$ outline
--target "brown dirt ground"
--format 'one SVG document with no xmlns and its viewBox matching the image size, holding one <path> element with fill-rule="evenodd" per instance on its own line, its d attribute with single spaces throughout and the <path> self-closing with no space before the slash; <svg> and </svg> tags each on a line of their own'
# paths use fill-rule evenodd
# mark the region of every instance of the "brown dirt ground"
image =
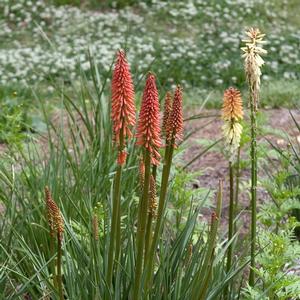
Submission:
<svg viewBox="0 0 300 300">
<path fill-rule="evenodd" d="M 223 154 L 218 150 L 211 150 L 205 154 L 191 165 L 190 164 L 189 171 L 203 170 L 202 174 L 199 178 L 200 186 L 208 187 L 215 190 L 218 185 L 219 178 L 224 180 L 224 191 L 222 215 L 221 221 L 222 227 L 226 225 L 228 212 L 229 200 L 229 188 L 228 163 Z M 288 133 L 291 137 L 295 138 L 300 142 L 299 132 L 296 127 L 290 115 L 289 110 L 285 109 L 272 109 L 263 111 L 267 118 L 264 126 Z M 216 118 L 212 123 L 201 129 L 190 138 L 191 145 L 184 158 L 186 162 L 190 161 L 193 157 L 202 151 L 205 147 L 197 145 L 196 140 L 203 139 L 219 140 L 222 136 L 221 130 L 222 122 L 221 118 Z M 241 190 L 239 196 L 239 205 L 242 212 L 238 227 L 241 233 L 245 232 L 248 226 L 250 217 L 249 208 L 250 204 L 248 190 Z M 208 123 L 209 119 L 201 119 L 199 120 L 188 121 L 187 130 L 191 130 L 202 126 Z M 284 148 L 287 144 L 285 140 L 278 136 L 271 134 L 267 136 L 274 144 Z M 258 202 L 269 201 L 267 193 L 263 189 L 258 187 Z M 250 177 L 250 170 L 244 170 L 241 175 L 241 181 L 247 181 Z M 297 122 L 300 122 L 300 112 L 296 110 L 291 110 Z M 208 219 L 212 211 L 207 209 L 203 211 L 204 216 Z M 210 114 L 218 114 L 219 111 L 214 110 L 204 111 Z M 259 176 L 266 176 L 263 170 L 259 170 Z M 262 139 L 262 137 L 258 137 L 258 141 Z M 191 112 L 190 116 L 196 113 Z M 241 155 L 243 156 L 243 151 Z"/>
</svg>

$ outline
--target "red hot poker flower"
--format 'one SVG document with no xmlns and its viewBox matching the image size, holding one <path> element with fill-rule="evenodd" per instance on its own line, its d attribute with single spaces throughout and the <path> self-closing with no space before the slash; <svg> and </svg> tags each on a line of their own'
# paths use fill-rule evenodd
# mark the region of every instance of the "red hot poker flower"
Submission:
<svg viewBox="0 0 300 300">
<path fill-rule="evenodd" d="M 222 112 L 222 116 L 224 120 L 227 120 L 232 121 L 230 120 L 237 121 L 243 119 L 243 113 L 242 100 L 240 91 L 234 88 L 230 87 L 224 93 L 224 99 Z"/>
<path fill-rule="evenodd" d="M 183 136 L 183 107 L 182 103 L 183 99 L 182 94 L 182 90 L 180 86 L 178 85 L 175 91 L 174 96 L 172 111 L 169 118 L 168 124 L 167 137 L 168 141 L 171 141 L 172 138 L 179 139 L 177 140 L 182 140 Z"/>
<path fill-rule="evenodd" d="M 160 155 L 158 150 L 161 146 L 159 105 L 158 93 L 155 81 L 155 76 L 152 74 L 150 72 L 147 78 L 146 83 L 143 94 L 141 107 L 138 124 L 136 138 L 137 136 L 137 145 L 142 146 L 150 152 L 152 164 L 157 165 L 159 164 Z"/>
<path fill-rule="evenodd" d="M 112 106 L 111 115 L 113 123 L 113 127 L 114 137 L 116 143 L 119 148 L 118 159 L 118 164 L 122 165 L 125 163 L 127 154 L 125 150 L 125 141 L 126 137 L 131 138 L 132 134 L 130 128 L 130 127 L 135 125 L 135 115 L 134 92 L 134 88 L 129 65 L 126 59 L 125 52 L 122 50 L 118 50 L 117 56 L 113 73 L 112 84 Z"/>
</svg>

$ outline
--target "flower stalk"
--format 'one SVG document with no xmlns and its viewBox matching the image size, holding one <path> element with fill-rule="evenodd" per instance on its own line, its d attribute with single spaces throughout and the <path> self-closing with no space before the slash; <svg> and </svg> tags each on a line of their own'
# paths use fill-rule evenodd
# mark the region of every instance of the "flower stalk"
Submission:
<svg viewBox="0 0 300 300">
<path fill-rule="evenodd" d="M 240 122 L 243 118 L 244 112 L 243 114 L 242 100 L 240 92 L 234 88 L 229 88 L 224 92 L 224 96 L 222 114 L 222 119 L 224 120 L 223 131 L 225 143 L 225 148 L 227 151 L 229 158 L 229 175 L 230 181 L 229 208 L 228 231 L 228 240 L 229 244 L 227 254 L 227 272 L 229 272 L 232 264 L 233 254 L 233 250 L 232 239 L 234 235 L 235 206 L 234 201 L 234 172 L 233 161 L 237 156 L 238 150 L 240 146 L 240 142 L 242 130 L 242 126 Z M 225 291 L 225 297 L 227 297 L 229 292 Z"/>
<path fill-rule="evenodd" d="M 144 264 L 146 264 L 146 262 L 148 255 L 149 249 L 151 244 L 152 236 L 152 225 L 153 221 L 156 216 L 157 205 L 156 200 L 156 183 L 154 175 L 156 175 L 157 174 L 152 175 L 156 172 L 156 166 L 154 166 L 152 170 L 152 174 L 150 179 L 150 188 L 148 216 L 147 221 L 147 225 L 145 241 L 145 247 Z"/>
<path fill-rule="evenodd" d="M 236 217 L 238 211 L 239 200 L 238 202 L 239 195 L 240 176 L 240 161 L 241 151 L 241 147 L 240 145 L 237 151 L 237 158 L 235 166 L 235 187 L 234 204 L 234 213 Z M 236 222 L 234 225 L 234 231 L 236 231 Z"/>
<path fill-rule="evenodd" d="M 164 164 L 162 172 L 162 176 L 157 215 L 153 238 L 150 249 L 149 254 L 147 257 L 146 266 L 146 288 L 148 292 L 152 284 L 152 280 L 154 264 L 154 257 L 155 251 L 157 247 L 162 226 L 166 204 L 166 198 L 169 178 L 173 155 L 174 149 L 176 146 L 176 140 L 182 139 L 183 129 L 183 122 L 182 99 L 182 89 L 178 85 L 175 91 L 172 108 L 167 119 L 167 123 L 165 126 L 166 148 L 165 149 Z"/>
<path fill-rule="evenodd" d="M 259 99 L 261 68 L 265 61 L 260 57 L 268 52 L 261 47 L 265 43 L 263 39 L 265 35 L 261 33 L 259 29 L 255 28 L 250 28 L 246 33 L 247 39 L 243 41 L 246 45 L 242 49 L 243 53 L 245 72 L 249 88 L 250 113 L 251 125 L 251 148 L 250 152 L 251 160 L 251 257 L 249 281 L 249 286 L 254 286 L 255 282 L 255 276 L 254 272 L 255 264 L 256 230 L 256 222 L 257 186 L 257 140 L 256 142 L 257 134 L 257 111 Z"/>
<path fill-rule="evenodd" d="M 232 240 L 234 233 L 234 221 L 235 217 L 234 210 L 234 174 L 233 165 L 231 161 L 229 163 L 230 192 L 229 201 L 230 199 L 229 206 L 229 213 L 228 232 L 228 242 L 230 243 L 228 248 L 227 257 L 227 272 L 229 272 L 232 264 L 233 250 L 232 244 Z"/>
<path fill-rule="evenodd" d="M 143 270 L 143 264 L 145 248 L 145 244 L 149 243 L 146 239 L 146 230 L 149 208 L 151 172 L 151 165 L 155 166 L 159 164 L 160 155 L 158 151 L 161 146 L 160 128 L 159 119 L 159 102 L 158 93 L 155 81 L 155 77 L 153 74 L 149 73 L 147 78 L 142 100 L 137 131 L 137 145 L 141 146 L 143 150 L 144 160 L 144 168 L 143 193 L 139 205 L 137 236 L 137 252 L 135 272 L 135 278 L 133 290 L 133 299 L 136 300 L 141 299 L 142 286 L 141 282 Z M 148 240 L 151 236 L 149 233 Z"/>
<path fill-rule="evenodd" d="M 110 237 L 107 262 L 106 279 L 109 288 L 112 289 L 112 282 L 113 266 L 114 260 L 119 260 L 121 245 L 121 210 L 120 206 L 121 190 L 122 168 L 126 161 L 127 154 L 126 149 L 126 139 L 130 139 L 132 136 L 131 129 L 135 124 L 135 115 L 134 90 L 132 78 L 129 65 L 126 59 L 125 53 L 123 50 L 119 50 L 117 56 L 113 73 L 112 84 L 112 100 L 111 115 L 113 126 L 114 139 L 117 149 L 117 168 L 113 184 L 112 218 L 111 219 L 111 233 Z M 108 299 L 108 293 L 106 297 Z"/>
</svg>

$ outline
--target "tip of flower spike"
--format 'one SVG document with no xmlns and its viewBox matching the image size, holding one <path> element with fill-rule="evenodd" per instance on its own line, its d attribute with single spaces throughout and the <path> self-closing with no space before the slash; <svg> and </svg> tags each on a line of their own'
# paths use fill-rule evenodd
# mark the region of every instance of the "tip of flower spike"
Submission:
<svg viewBox="0 0 300 300">
<path fill-rule="evenodd" d="M 265 35 L 266 34 L 262 34 L 259 28 L 254 28 L 252 27 L 250 28 L 245 32 L 248 37 L 252 40 L 256 40 L 258 41 L 262 40 Z"/>
<path fill-rule="evenodd" d="M 244 65 L 245 69 L 246 76 L 250 87 L 251 87 L 252 93 L 251 102 L 253 102 L 256 111 L 259 98 L 260 83 L 260 78 L 262 74 L 261 69 L 265 61 L 260 57 L 268 52 L 260 46 L 266 42 L 263 39 L 265 35 L 261 33 L 259 29 L 255 28 L 250 28 L 246 33 L 247 39 L 243 41 L 245 44 L 245 46 L 241 48 L 244 53 L 242 55 L 245 61 Z"/>
<path fill-rule="evenodd" d="M 226 90 L 225 90 L 223 99 L 222 118 L 225 120 L 232 120 L 230 119 L 238 120 L 243 119 L 244 112 L 243 111 L 242 100 L 240 91 L 232 87 L 231 87 Z"/>
<path fill-rule="evenodd" d="M 143 146 L 147 150 L 150 152 L 152 164 L 156 165 L 159 163 L 160 155 L 158 150 L 161 146 L 159 111 L 159 104 L 158 93 L 155 81 L 155 77 L 152 73 L 148 73 L 146 83 L 143 94 L 141 107 L 138 124 L 136 138 L 137 136 L 137 145 Z"/>
<path fill-rule="evenodd" d="M 125 146 L 126 138 L 132 138 L 131 127 L 135 126 L 135 119 L 134 88 L 131 74 L 129 65 L 126 59 L 126 56 L 124 50 L 119 50 L 116 56 L 116 60 L 113 72 L 112 83 L 112 102 L 111 115 L 113 123 L 113 127 L 114 139 L 119 149 L 118 159 L 121 163 L 122 159 L 126 156 L 122 153 Z"/>
<path fill-rule="evenodd" d="M 172 108 L 168 122 L 167 137 L 168 141 L 170 141 L 174 139 L 182 140 L 183 134 L 183 99 L 182 88 L 178 85 L 175 90 Z"/>
</svg>

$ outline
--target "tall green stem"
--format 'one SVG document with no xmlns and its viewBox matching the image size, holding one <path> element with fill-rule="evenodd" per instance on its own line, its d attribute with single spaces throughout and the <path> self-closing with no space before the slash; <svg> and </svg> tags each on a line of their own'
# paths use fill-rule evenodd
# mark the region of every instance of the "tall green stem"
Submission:
<svg viewBox="0 0 300 300">
<path fill-rule="evenodd" d="M 120 196 L 119 198 L 117 210 L 117 222 L 116 239 L 116 249 L 115 260 L 118 261 L 119 261 L 120 257 L 121 247 L 121 205 Z"/>
<path fill-rule="evenodd" d="M 145 243 L 145 234 L 147 217 L 148 213 L 149 196 L 150 174 L 150 153 L 147 149 L 145 152 L 145 174 L 144 181 L 143 194 L 142 198 L 140 202 L 140 207 L 139 211 L 140 211 L 138 223 L 137 234 L 137 255 L 136 259 L 137 259 L 135 271 L 135 277 L 133 295 L 133 299 L 136 300 L 140 299 L 141 283 L 143 264 L 144 251 Z"/>
<path fill-rule="evenodd" d="M 232 254 L 233 250 L 232 247 L 232 243 L 231 241 L 233 236 L 234 230 L 234 183 L 233 167 L 232 162 L 229 162 L 229 167 L 230 187 L 230 195 L 229 200 L 230 198 L 229 208 L 229 212 L 228 231 L 228 242 L 230 242 L 228 249 L 227 256 L 227 273 L 230 270 L 232 262 Z"/>
<path fill-rule="evenodd" d="M 55 240 L 54 239 L 55 236 L 53 231 L 50 227 L 50 257 L 53 257 L 55 253 L 54 244 Z M 55 267 L 55 261 L 54 259 L 50 266 L 50 272 L 52 273 L 53 283 L 55 288 L 57 288 L 57 281 Z"/>
<path fill-rule="evenodd" d="M 235 179 L 236 179 L 235 184 L 235 188 L 234 205 L 234 211 L 235 217 L 238 213 L 238 203 L 239 191 L 240 173 L 240 163 L 241 147 L 240 148 L 239 146 L 237 155 L 236 168 Z M 234 225 L 235 230 L 236 232 L 236 222 Z"/>
<path fill-rule="evenodd" d="M 251 119 L 251 214 L 251 260 L 250 267 L 251 265 L 249 280 L 249 285 L 254 287 L 255 279 L 254 269 L 255 265 L 255 256 L 256 234 L 256 204 L 257 198 L 256 194 L 257 188 L 257 154 L 256 133 L 257 129 L 256 116 L 256 110 L 253 93 L 252 89 L 250 87 L 250 97 Z"/>
<path fill-rule="evenodd" d="M 59 298 L 60 300 L 64 300 L 63 292 L 62 275 L 61 269 L 62 251 L 62 243 L 60 233 L 58 233 L 57 236 L 58 243 L 57 258 L 57 281 L 59 294 Z"/>
<path fill-rule="evenodd" d="M 152 226 L 153 218 L 152 214 L 148 213 L 147 224 L 145 240 L 145 245 L 144 262 L 144 267 L 146 267 L 147 259 L 149 253 L 149 249 L 151 244 L 152 236 Z"/>
<path fill-rule="evenodd" d="M 153 218 L 153 214 L 149 212 L 148 214 L 147 225 L 145 241 L 145 246 L 144 263 L 144 267 L 146 267 L 147 257 L 148 257 L 149 249 L 151 244 L 152 236 L 152 228 Z M 157 167 L 155 164 L 152 169 L 152 174 L 154 181 L 155 183 L 156 181 L 156 175 Z"/>
<path fill-rule="evenodd" d="M 232 244 L 232 239 L 234 232 L 234 222 L 235 214 L 234 207 L 235 209 L 234 202 L 234 177 L 233 166 L 231 161 L 229 161 L 229 176 L 230 180 L 229 181 L 230 185 L 229 206 L 228 230 L 228 243 L 230 243 L 228 247 L 227 254 L 227 264 L 226 269 L 227 273 L 229 272 L 232 264 L 233 249 Z M 229 300 L 230 288 L 228 285 L 225 289 L 224 294 L 224 298 Z"/>
<path fill-rule="evenodd" d="M 114 180 L 113 187 L 113 196 L 112 211 L 111 226 L 111 230 L 109 246 L 107 268 L 106 279 L 109 289 L 113 288 L 112 287 L 112 281 L 113 267 L 114 259 L 118 260 L 119 259 L 121 243 L 121 221 L 120 201 L 121 189 L 122 169 L 122 165 L 118 163 L 117 169 Z M 120 153 L 123 149 L 123 140 L 124 142 L 123 127 L 120 132 L 120 145 L 118 150 Z M 107 290 L 105 299 L 109 298 L 109 294 Z"/>
<path fill-rule="evenodd" d="M 106 280 L 109 287 L 110 289 L 112 286 L 112 280 L 113 266 L 115 251 L 115 245 L 117 245 L 121 242 L 115 240 L 117 239 L 118 234 L 118 226 L 120 223 L 117 218 L 120 218 L 120 214 L 119 210 L 120 204 L 119 205 L 120 199 L 121 180 L 122 174 L 122 166 L 118 165 L 114 180 L 113 195 L 112 219 L 111 224 L 111 230 L 109 247 L 108 254 L 107 272 L 106 276 Z M 108 299 L 108 293 L 107 295 L 106 299 L 107 297 Z"/>
<path fill-rule="evenodd" d="M 164 217 L 165 203 L 167 191 L 169 177 L 174 147 L 174 137 L 170 144 L 166 147 L 165 154 L 165 163 L 163 167 L 162 176 L 161 186 L 159 198 L 159 204 L 158 208 L 157 219 L 155 227 L 154 234 L 150 249 L 149 255 L 147 256 L 147 260 L 146 264 L 147 268 L 146 281 L 146 287 L 148 292 L 151 285 L 153 269 L 155 250 L 156 250 L 160 234 L 163 220 Z"/>
</svg>

